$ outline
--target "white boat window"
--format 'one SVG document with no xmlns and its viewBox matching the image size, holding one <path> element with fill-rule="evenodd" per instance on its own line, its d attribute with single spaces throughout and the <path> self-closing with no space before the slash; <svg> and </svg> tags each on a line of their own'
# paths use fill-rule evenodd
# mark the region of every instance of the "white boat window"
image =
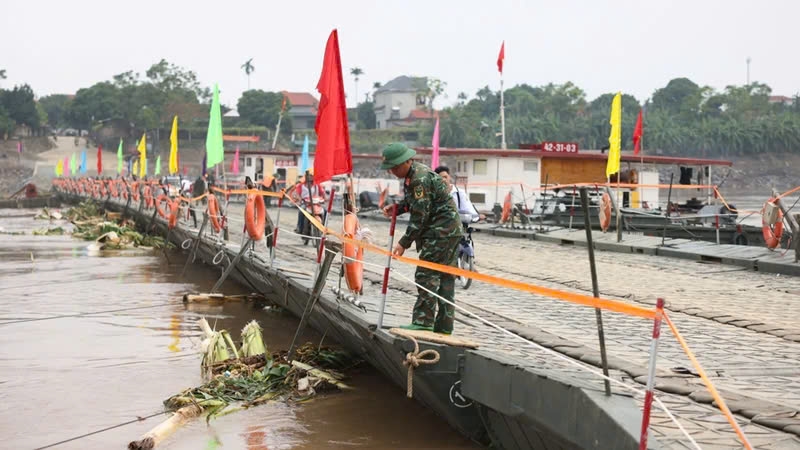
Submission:
<svg viewBox="0 0 800 450">
<path fill-rule="evenodd" d="M 472 192 L 474 193 L 469 193 L 469 198 L 472 203 L 482 204 L 486 203 L 486 194 L 484 193 L 476 193 Z"/>
<path fill-rule="evenodd" d="M 538 161 L 534 160 L 525 160 L 523 164 L 523 170 L 526 171 L 537 171 L 538 169 Z"/>
<path fill-rule="evenodd" d="M 487 173 L 487 160 L 473 160 L 473 175 L 486 175 Z"/>
</svg>

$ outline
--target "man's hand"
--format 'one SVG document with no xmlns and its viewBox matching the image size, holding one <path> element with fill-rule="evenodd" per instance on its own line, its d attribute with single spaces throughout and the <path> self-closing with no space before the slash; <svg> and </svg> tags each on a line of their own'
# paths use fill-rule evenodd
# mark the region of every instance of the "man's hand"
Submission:
<svg viewBox="0 0 800 450">
<path fill-rule="evenodd" d="M 392 254 L 395 256 L 403 256 L 405 249 L 403 246 L 398 243 L 394 246 Z"/>
<path fill-rule="evenodd" d="M 383 210 L 382 210 L 384 217 L 391 218 L 392 214 L 392 211 L 395 206 L 394 204 L 390 204 L 392 205 L 388 205 L 384 206 Z"/>
</svg>

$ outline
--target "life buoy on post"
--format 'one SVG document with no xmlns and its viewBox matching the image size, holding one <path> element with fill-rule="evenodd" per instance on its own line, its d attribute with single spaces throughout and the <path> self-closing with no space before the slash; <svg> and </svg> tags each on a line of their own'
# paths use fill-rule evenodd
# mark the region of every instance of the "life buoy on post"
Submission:
<svg viewBox="0 0 800 450">
<path fill-rule="evenodd" d="M 506 195 L 504 200 L 502 212 L 501 217 L 501 223 L 505 223 L 510 219 L 511 213 L 511 190 Z"/>
<path fill-rule="evenodd" d="M 245 214 L 245 221 L 246 229 L 250 238 L 254 241 L 260 241 L 264 236 L 266 217 L 266 211 L 264 199 L 261 195 L 251 194 L 247 195 Z"/>
<path fill-rule="evenodd" d="M 610 196 L 606 191 L 602 195 L 601 200 L 599 214 L 600 225 L 603 232 L 605 232 L 609 229 L 611 220 L 611 200 Z"/>
<path fill-rule="evenodd" d="M 177 199 L 173 201 L 168 201 L 169 213 L 168 225 L 169 229 L 173 229 L 177 225 L 178 219 L 178 215 L 180 203 Z"/>
<path fill-rule="evenodd" d="M 349 289 L 353 292 L 358 293 L 362 293 L 363 285 L 363 247 L 359 247 L 349 242 L 343 242 L 343 254 L 345 258 L 344 264 L 345 272 L 345 278 Z M 345 215 L 343 228 L 344 236 L 350 239 L 355 239 L 359 228 L 359 222 L 357 216 L 351 212 Z"/>
<path fill-rule="evenodd" d="M 145 206 L 148 208 L 152 208 L 154 203 L 154 201 L 151 188 L 150 186 L 145 186 L 143 190 L 143 197 L 145 201 Z"/>
<path fill-rule="evenodd" d="M 171 205 L 170 199 L 164 194 L 158 195 L 155 205 L 157 213 L 160 217 L 167 219 L 167 215 L 164 209 L 161 208 L 162 202 L 167 204 L 165 205 L 169 208 Z"/>
<path fill-rule="evenodd" d="M 777 211 L 777 220 L 772 226 L 766 221 L 764 213 L 767 207 L 767 204 L 772 204 L 773 207 L 777 208 L 775 204 L 777 200 L 774 198 L 770 198 L 762 209 L 762 232 L 766 245 L 770 249 L 776 249 L 780 244 L 783 232 L 783 213 L 778 207 Z"/>
<path fill-rule="evenodd" d="M 219 205 L 215 195 L 210 193 L 208 196 L 208 213 L 211 224 L 215 232 L 219 233 L 222 228 L 219 218 L 220 214 Z"/>
</svg>

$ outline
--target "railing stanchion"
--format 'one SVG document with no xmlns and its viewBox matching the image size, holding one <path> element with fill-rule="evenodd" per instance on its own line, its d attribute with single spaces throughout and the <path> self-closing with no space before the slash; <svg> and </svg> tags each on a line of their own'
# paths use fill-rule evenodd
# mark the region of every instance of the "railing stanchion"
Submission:
<svg viewBox="0 0 800 450">
<path fill-rule="evenodd" d="M 387 298 L 389 275 L 391 267 L 392 256 L 391 255 L 394 245 L 394 234 L 396 225 L 398 205 L 394 204 L 392 207 L 392 213 L 389 236 L 389 242 L 388 249 L 390 254 L 387 258 L 387 263 L 384 270 L 382 289 L 382 296 L 380 306 L 378 312 L 377 326 L 376 329 L 381 330 L 383 323 L 384 312 Z"/>
<path fill-rule="evenodd" d="M 653 397 L 654 382 L 655 376 L 658 345 L 658 341 L 660 336 L 660 331 L 663 314 L 664 299 L 658 297 L 656 307 L 656 312 L 653 329 L 652 338 L 650 349 L 650 357 L 647 378 L 647 382 L 643 410 L 639 450 L 646 450 L 647 446 L 649 426 Z"/>
</svg>

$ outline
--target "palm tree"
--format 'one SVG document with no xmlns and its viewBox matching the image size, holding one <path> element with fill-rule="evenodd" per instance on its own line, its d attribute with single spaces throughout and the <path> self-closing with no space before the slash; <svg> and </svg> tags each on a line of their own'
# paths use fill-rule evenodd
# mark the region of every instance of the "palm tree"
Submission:
<svg viewBox="0 0 800 450">
<path fill-rule="evenodd" d="M 253 64 L 252 65 L 253 58 L 251 58 L 245 62 L 241 67 L 245 72 L 247 76 L 248 84 L 248 90 L 250 90 L 250 76 L 255 70 L 255 68 Z"/>
<path fill-rule="evenodd" d="M 350 74 L 354 76 L 355 84 L 355 90 L 356 108 L 358 105 L 358 85 L 359 77 L 364 74 L 364 72 L 361 68 L 357 67 L 355 67 L 350 69 Z"/>
</svg>

